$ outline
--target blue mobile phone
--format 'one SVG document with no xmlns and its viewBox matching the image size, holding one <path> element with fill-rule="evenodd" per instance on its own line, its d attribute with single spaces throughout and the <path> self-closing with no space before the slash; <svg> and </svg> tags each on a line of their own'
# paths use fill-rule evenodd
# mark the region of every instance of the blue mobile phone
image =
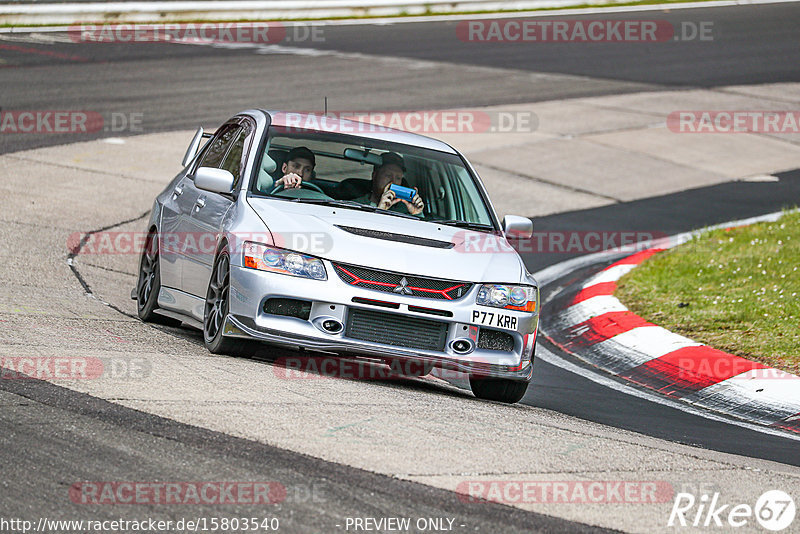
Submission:
<svg viewBox="0 0 800 534">
<path fill-rule="evenodd" d="M 411 201 L 414 197 L 416 195 L 416 191 L 413 189 L 405 187 L 398 185 L 392 184 L 389 189 L 395 193 L 396 198 L 403 200 Z"/>
</svg>

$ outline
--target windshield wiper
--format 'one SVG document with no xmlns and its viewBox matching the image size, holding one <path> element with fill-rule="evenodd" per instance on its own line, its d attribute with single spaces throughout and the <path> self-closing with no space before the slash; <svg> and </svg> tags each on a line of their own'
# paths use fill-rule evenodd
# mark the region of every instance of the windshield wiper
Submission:
<svg viewBox="0 0 800 534">
<path fill-rule="evenodd" d="M 375 206 L 363 204 L 354 201 L 344 200 L 313 198 L 296 198 L 289 201 L 299 203 L 305 203 L 346 208 L 383 214 L 421 221 L 447 225 L 479 231 L 489 232 L 493 232 L 494 228 L 492 225 L 467 221 L 450 219 L 425 219 L 409 214 L 379 208 Z"/>
<path fill-rule="evenodd" d="M 355 209 L 360 209 L 366 211 L 375 211 L 377 208 L 352 201 L 330 199 L 310 198 L 296 198 L 291 200 L 291 202 L 300 203 L 305 203 L 341 207 Z"/>
<path fill-rule="evenodd" d="M 447 219 L 435 219 L 428 222 L 430 222 L 447 225 L 481 231 L 494 231 L 494 227 L 491 225 L 481 223 L 477 223 L 468 221 Z"/>
<path fill-rule="evenodd" d="M 375 206 L 367 205 L 352 201 L 331 199 L 324 199 L 312 198 L 306 199 L 299 198 L 291 200 L 292 202 L 305 203 L 309 203 L 321 205 L 334 206 L 346 208 L 356 209 L 360 210 L 412 219 L 413 220 L 422 220 L 418 217 L 404 213 L 381 209 Z"/>
<path fill-rule="evenodd" d="M 381 209 L 376 207 L 375 210 L 380 213 L 399 217 L 406 218 L 419 221 L 422 220 L 420 217 L 405 213 L 387 210 Z"/>
</svg>

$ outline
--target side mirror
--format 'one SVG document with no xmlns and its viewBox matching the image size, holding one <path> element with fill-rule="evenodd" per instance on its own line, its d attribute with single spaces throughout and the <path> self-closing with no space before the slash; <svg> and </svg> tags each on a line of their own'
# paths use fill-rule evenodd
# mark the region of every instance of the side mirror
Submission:
<svg viewBox="0 0 800 534">
<path fill-rule="evenodd" d="M 223 169 L 207 167 L 201 167 L 197 169 L 194 178 L 195 186 L 199 189 L 211 192 L 223 194 L 230 194 L 234 184 L 234 176 L 228 171 Z"/>
<path fill-rule="evenodd" d="M 503 228 L 507 238 L 518 239 L 530 239 L 533 234 L 533 223 L 529 218 L 513 215 L 506 215 L 503 220 Z"/>
<path fill-rule="evenodd" d="M 194 136 L 183 158 L 182 162 L 182 166 L 185 167 L 192 161 L 197 153 L 199 147 L 204 135 L 203 127 L 199 127 Z"/>
</svg>

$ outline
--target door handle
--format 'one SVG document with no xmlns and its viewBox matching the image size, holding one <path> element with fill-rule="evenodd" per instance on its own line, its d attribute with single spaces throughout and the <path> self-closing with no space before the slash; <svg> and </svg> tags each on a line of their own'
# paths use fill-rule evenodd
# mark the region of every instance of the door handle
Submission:
<svg viewBox="0 0 800 534">
<path fill-rule="evenodd" d="M 196 210 L 198 210 L 202 208 L 206 205 L 206 198 L 202 196 L 196 200 L 195 206 Z"/>
</svg>

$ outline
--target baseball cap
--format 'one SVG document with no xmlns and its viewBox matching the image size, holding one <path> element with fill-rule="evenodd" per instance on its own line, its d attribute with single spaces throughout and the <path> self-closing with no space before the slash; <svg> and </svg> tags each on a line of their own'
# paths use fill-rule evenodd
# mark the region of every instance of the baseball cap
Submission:
<svg viewBox="0 0 800 534">
<path fill-rule="evenodd" d="M 311 150 L 304 146 L 300 146 L 294 148 L 289 151 L 286 160 L 287 162 L 299 158 L 305 159 L 311 161 L 312 167 L 315 166 L 315 155 Z"/>
<path fill-rule="evenodd" d="M 406 169 L 403 158 L 398 154 L 394 152 L 386 152 L 381 155 L 381 163 L 378 168 L 382 167 L 389 164 L 394 164 L 400 167 L 404 172 Z"/>
</svg>

